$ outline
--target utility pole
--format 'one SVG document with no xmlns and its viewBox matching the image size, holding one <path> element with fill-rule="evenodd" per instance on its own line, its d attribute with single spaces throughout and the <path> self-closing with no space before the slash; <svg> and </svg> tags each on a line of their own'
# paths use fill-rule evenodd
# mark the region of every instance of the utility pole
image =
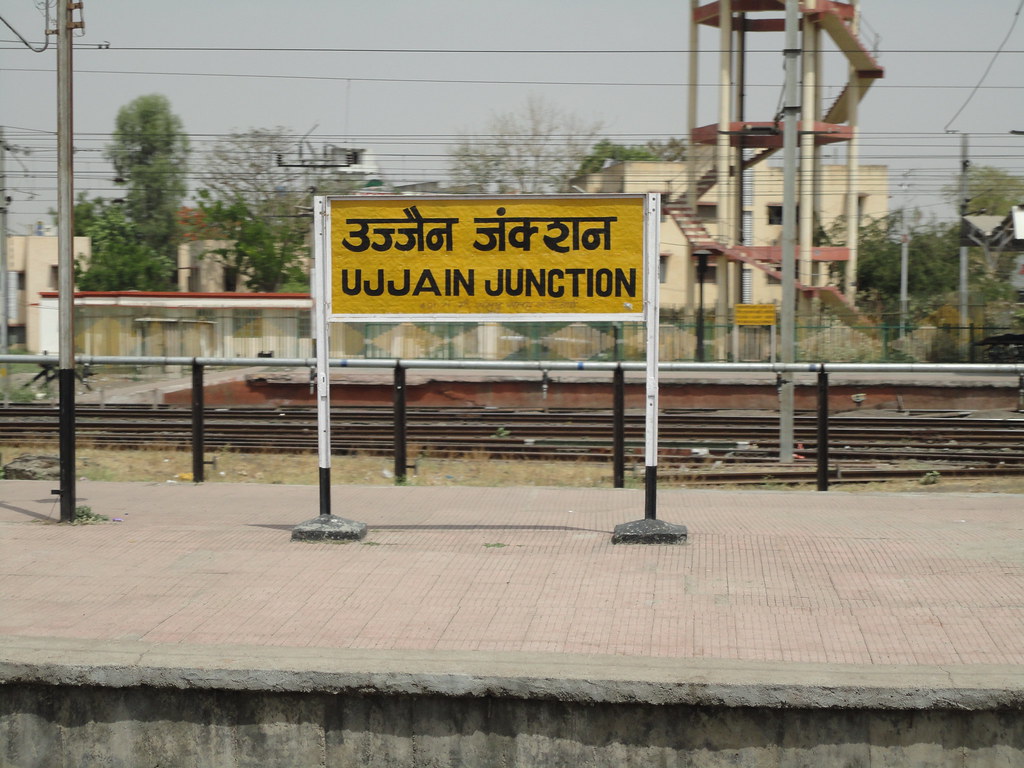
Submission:
<svg viewBox="0 0 1024 768">
<path fill-rule="evenodd" d="M 906 214 L 904 210 L 903 231 L 900 238 L 901 244 L 900 273 L 900 296 L 899 300 L 900 328 L 900 337 L 905 336 L 907 329 L 909 310 L 908 287 L 908 254 L 910 237 L 906 221 Z"/>
<path fill-rule="evenodd" d="M 59 343 L 58 358 L 60 487 L 57 493 L 60 500 L 60 520 L 64 523 L 74 522 L 76 495 L 75 478 L 75 366 L 73 317 L 74 305 L 73 244 L 73 121 L 72 76 L 72 30 L 83 28 L 85 23 L 72 21 L 74 12 L 82 10 L 82 3 L 60 0 L 56 17 L 57 53 L 58 189 L 58 303 Z"/>
<path fill-rule="evenodd" d="M 965 325 L 969 324 L 968 313 L 969 309 L 968 294 L 968 248 L 964 243 L 969 200 L 968 193 L 968 179 L 970 164 L 968 156 L 968 134 L 961 134 L 961 166 L 960 189 L 960 238 L 959 261 L 959 299 L 961 324 Z"/>
<path fill-rule="evenodd" d="M 784 59 L 785 83 L 784 90 L 783 123 L 784 176 L 783 183 L 783 223 L 781 256 L 782 278 L 782 302 L 780 322 L 780 363 L 789 364 L 795 363 L 796 243 L 796 185 L 798 138 L 797 125 L 800 111 L 797 76 L 801 53 L 798 37 L 799 23 L 799 0 L 786 0 Z M 794 381 L 792 372 L 784 371 L 779 378 L 780 423 L 779 446 L 779 462 L 786 463 L 793 462 L 794 442 Z"/>
<path fill-rule="evenodd" d="M 8 148 L 4 138 L 3 127 L 0 125 L 0 355 L 9 354 L 9 283 L 7 243 L 7 218 L 9 199 L 6 193 L 5 159 Z M 5 362 L 0 365 L 0 386 L 2 390 L 3 406 L 7 407 L 9 393 L 8 364 Z"/>
</svg>

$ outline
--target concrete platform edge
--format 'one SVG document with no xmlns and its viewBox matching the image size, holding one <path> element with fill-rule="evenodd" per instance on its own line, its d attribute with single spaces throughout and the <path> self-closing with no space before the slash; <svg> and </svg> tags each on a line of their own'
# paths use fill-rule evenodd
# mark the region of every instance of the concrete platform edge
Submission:
<svg viewBox="0 0 1024 768">
<path fill-rule="evenodd" d="M 18 685 L 88 686 L 103 688 L 148 688 L 245 691 L 279 693 L 373 694 L 391 696 L 493 697 L 585 703 L 619 703 L 762 708 L 991 711 L 1024 709 L 1024 670 L 1016 666 L 988 665 L 941 666 L 873 666 L 795 663 L 783 664 L 717 660 L 520 653 L 368 650 L 250 646 L 241 645 L 189 646 L 152 644 L 136 641 L 98 641 L 44 638 L 8 637 L 0 639 L 0 687 Z"/>
</svg>

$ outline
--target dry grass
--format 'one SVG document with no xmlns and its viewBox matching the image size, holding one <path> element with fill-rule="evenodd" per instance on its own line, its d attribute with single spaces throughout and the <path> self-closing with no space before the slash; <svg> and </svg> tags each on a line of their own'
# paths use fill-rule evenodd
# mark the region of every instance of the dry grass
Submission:
<svg viewBox="0 0 1024 768">
<path fill-rule="evenodd" d="M 481 455 L 455 458 L 420 458 L 409 472 L 406 484 L 424 486 L 460 485 L 467 486 L 565 486 L 595 487 L 611 485 L 611 467 L 594 463 L 506 461 L 492 459 Z M 192 458 L 189 452 L 172 450 L 126 451 L 78 446 L 76 450 L 78 477 L 88 480 L 130 482 L 190 482 L 192 478 Z M 318 459 L 315 454 L 303 455 L 221 451 L 208 453 L 204 479 L 208 482 L 246 482 L 272 484 L 314 484 L 318 482 Z M 332 457 L 331 481 L 341 484 L 364 484 L 389 485 L 395 483 L 393 460 L 388 457 L 361 455 Z M 55 445 L 4 447 L 1 462 L 5 463 L 25 453 L 55 454 Z"/>
<path fill-rule="evenodd" d="M 493 459 L 481 454 L 447 458 L 420 458 L 407 476 L 407 484 L 415 486 L 533 486 L 556 487 L 612 487 L 611 463 L 581 462 L 549 462 Z M 161 450 L 143 451 L 121 451 L 80 445 L 77 449 L 78 477 L 95 481 L 144 482 L 192 482 L 191 454 L 186 451 Z M 318 482 L 318 461 L 316 455 L 220 452 L 209 452 L 205 476 L 206 482 L 245 482 L 271 484 L 314 484 Z M 943 478 L 940 473 L 936 482 L 926 484 L 919 480 L 904 480 L 881 483 L 833 484 L 833 490 L 933 493 L 954 492 L 984 492 L 1024 494 L 1024 477 L 968 479 Z M 332 483 L 390 485 L 395 483 L 393 461 L 386 456 L 332 456 Z M 0 458 L 2 465 L 25 453 L 56 453 L 56 446 L 49 445 L 5 446 Z M 731 486 L 742 489 L 813 490 L 813 485 L 794 486 L 784 485 L 766 477 L 764 485 Z M 658 481 L 662 487 L 702 487 L 664 476 Z M 626 487 L 641 487 L 642 467 L 636 472 L 627 470 Z"/>
</svg>

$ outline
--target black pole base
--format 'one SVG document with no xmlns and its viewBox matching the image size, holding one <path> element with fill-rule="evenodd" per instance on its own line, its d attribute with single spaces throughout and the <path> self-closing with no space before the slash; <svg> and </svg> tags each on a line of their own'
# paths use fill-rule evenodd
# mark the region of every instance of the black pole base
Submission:
<svg viewBox="0 0 1024 768">
<path fill-rule="evenodd" d="M 673 524 L 656 519 L 647 518 L 620 524 L 615 526 L 612 537 L 612 544 L 681 544 L 686 542 L 688 534 L 686 526 Z"/>
<path fill-rule="evenodd" d="M 364 523 L 350 520 L 333 515 L 321 515 L 316 518 L 300 523 L 292 529 L 291 541 L 343 541 L 362 540 L 366 535 L 368 526 Z"/>
</svg>

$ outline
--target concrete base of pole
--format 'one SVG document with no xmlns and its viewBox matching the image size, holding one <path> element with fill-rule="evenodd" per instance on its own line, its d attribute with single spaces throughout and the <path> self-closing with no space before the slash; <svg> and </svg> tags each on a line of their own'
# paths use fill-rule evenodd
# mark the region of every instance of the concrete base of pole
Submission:
<svg viewBox="0 0 1024 768">
<path fill-rule="evenodd" d="M 337 541 L 360 540 L 364 538 L 367 532 L 367 524 L 350 520 L 333 515 L 322 515 L 315 518 L 301 523 L 293 527 L 291 541 Z"/>
<path fill-rule="evenodd" d="M 642 519 L 620 524 L 613 529 L 612 544 L 681 544 L 686 542 L 688 533 L 686 526 L 673 524 L 656 519 Z"/>
</svg>

